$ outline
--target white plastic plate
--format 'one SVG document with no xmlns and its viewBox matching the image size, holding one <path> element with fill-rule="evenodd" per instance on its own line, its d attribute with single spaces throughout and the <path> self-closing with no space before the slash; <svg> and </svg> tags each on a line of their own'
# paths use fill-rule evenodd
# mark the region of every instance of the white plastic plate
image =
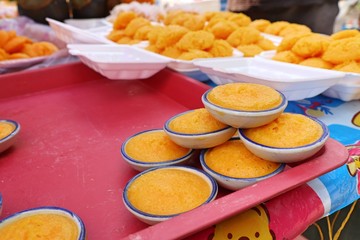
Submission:
<svg viewBox="0 0 360 240">
<path fill-rule="evenodd" d="M 90 44 L 68 44 L 69 53 L 75 56 L 78 56 L 82 62 L 91 68 L 109 79 L 118 80 L 144 79 L 153 75 L 166 67 L 169 62 L 167 58 L 161 56 L 145 50 L 131 46 L 125 45 Z"/>
<path fill-rule="evenodd" d="M 336 84 L 345 77 L 345 73 L 312 68 L 274 61 L 272 61 L 258 57 L 253 58 L 242 58 L 230 59 L 228 58 L 212 60 L 198 60 L 193 63 L 202 71 L 206 73 L 213 82 L 219 85 L 234 82 L 249 82 L 261 84 L 269 86 L 280 91 L 286 96 L 288 100 L 298 100 L 315 96 L 323 92 L 332 86 Z"/>
<path fill-rule="evenodd" d="M 356 100 L 360 99 L 360 74 L 354 73 L 344 73 L 345 75 L 338 83 L 330 87 L 330 88 L 323 92 L 323 95 L 343 100 L 344 101 L 349 101 Z M 275 51 L 267 51 L 260 53 L 258 56 L 267 60 L 272 61 L 271 58 L 275 55 Z M 339 71 L 330 70 L 326 70 L 323 71 L 327 71 L 329 74 L 334 72 L 338 72 Z M 319 68 L 307 67 L 308 68 L 314 69 L 318 69 Z"/>
</svg>

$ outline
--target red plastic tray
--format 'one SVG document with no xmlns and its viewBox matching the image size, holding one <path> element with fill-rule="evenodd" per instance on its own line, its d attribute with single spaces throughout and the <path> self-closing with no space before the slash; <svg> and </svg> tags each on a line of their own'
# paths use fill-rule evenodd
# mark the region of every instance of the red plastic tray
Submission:
<svg viewBox="0 0 360 240">
<path fill-rule="evenodd" d="M 0 76 L 0 118 L 17 120 L 21 125 L 21 131 L 17 142 L 12 148 L 0 155 L 0 191 L 3 195 L 3 217 L 25 209 L 42 206 L 57 206 L 66 208 L 75 212 L 83 219 L 86 226 L 88 240 L 129 238 L 136 239 L 170 239 L 187 237 L 218 222 L 298 186 L 344 164 L 348 154 L 344 146 L 334 140 L 329 140 L 320 155 L 296 166 L 290 167 L 281 174 L 250 187 L 231 193 L 221 189 L 218 199 L 211 203 L 162 223 L 150 227 L 137 219 L 125 209 L 121 198 L 123 189 L 127 181 L 137 173 L 129 167 L 121 157 L 120 152 L 121 143 L 129 136 L 143 130 L 162 127 L 165 121 L 174 115 L 189 109 L 203 107 L 200 96 L 210 87 L 202 83 L 166 69 L 148 79 L 128 81 L 115 81 L 106 79 L 81 63 L 75 63 L 44 69 Z"/>
</svg>

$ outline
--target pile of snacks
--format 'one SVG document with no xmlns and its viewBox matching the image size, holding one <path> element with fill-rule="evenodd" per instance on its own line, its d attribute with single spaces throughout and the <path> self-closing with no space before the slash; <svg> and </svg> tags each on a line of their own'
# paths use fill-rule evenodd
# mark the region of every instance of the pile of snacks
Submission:
<svg viewBox="0 0 360 240">
<path fill-rule="evenodd" d="M 35 42 L 29 38 L 21 35 L 17 35 L 16 31 L 12 31 L 0 30 L 0 61 L 16 59 L 23 59 L 50 55 L 59 50 L 57 46 L 50 42 L 44 41 Z"/>
<path fill-rule="evenodd" d="M 265 50 L 272 50 L 276 48 L 272 41 L 262 36 L 260 31 L 256 28 L 251 26 L 252 20 L 246 15 L 241 13 L 223 12 L 207 12 L 202 14 L 180 10 L 168 11 L 164 16 L 162 21 L 155 23 L 133 11 L 122 11 L 116 18 L 113 23 L 113 29 L 107 37 L 114 42 L 121 44 L 135 44 L 141 41 L 149 41 L 148 50 L 176 59 L 189 60 L 196 58 L 224 57 L 233 56 L 234 49 L 238 49 L 247 57 L 251 57 Z"/>
<path fill-rule="evenodd" d="M 274 60 L 297 64 L 308 66 L 341 71 L 347 72 L 360 73 L 360 31 L 353 29 L 351 30 L 345 30 L 334 33 L 330 36 L 313 33 L 303 33 L 303 32 L 291 34 L 285 37 L 277 48 L 276 53 L 272 58 Z"/>
</svg>

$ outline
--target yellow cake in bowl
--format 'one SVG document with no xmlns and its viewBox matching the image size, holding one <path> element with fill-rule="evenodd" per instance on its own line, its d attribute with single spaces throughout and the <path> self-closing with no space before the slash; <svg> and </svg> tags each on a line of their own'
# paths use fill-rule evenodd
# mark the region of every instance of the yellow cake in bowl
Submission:
<svg viewBox="0 0 360 240">
<path fill-rule="evenodd" d="M 134 134 L 124 141 L 121 148 L 121 154 L 124 160 L 130 164 L 134 169 L 141 171 L 153 167 L 165 166 L 169 165 L 180 164 L 186 163 L 192 156 L 194 151 L 191 149 L 183 147 L 179 145 L 172 141 L 162 129 L 151 129 Z"/>
<path fill-rule="evenodd" d="M 208 110 L 204 108 L 195 109 L 183 112 L 174 116 L 164 123 L 164 129 L 165 133 L 169 136 L 171 140 L 180 145 L 184 147 L 195 149 L 199 149 L 212 147 L 220 144 L 226 141 L 232 137 L 235 133 L 236 129 L 228 125 L 221 122 L 212 116 Z"/>
<path fill-rule="evenodd" d="M 318 119 L 300 114 L 290 113 L 283 113 L 275 120 L 265 125 L 259 127 L 247 129 L 239 129 L 239 136 L 247 148 L 256 155 L 268 160 L 278 162 L 284 162 L 289 163 L 304 160 L 310 157 L 320 150 L 325 143 L 329 136 L 329 132 L 327 127 L 323 122 Z"/>
<path fill-rule="evenodd" d="M 237 190 L 280 173 L 284 168 L 286 164 L 277 163 L 265 160 L 255 155 L 246 148 L 242 141 L 238 138 L 233 138 L 228 141 L 220 145 L 202 151 L 200 155 L 200 161 L 203 169 L 216 179 L 219 185 L 231 190 Z"/>
<path fill-rule="evenodd" d="M 268 86 L 252 83 L 237 82 L 217 86 L 204 93 L 202 97 L 202 101 L 205 107 L 211 114 L 215 118 L 222 122 L 235 128 L 251 128 L 267 124 L 278 117 L 285 109 L 287 105 L 287 99 L 282 93 Z"/>
<path fill-rule="evenodd" d="M 149 224 L 154 224 L 168 219 L 179 214 L 189 211 L 213 200 L 216 196 L 218 191 L 216 181 L 203 171 L 195 168 L 183 166 L 165 166 L 167 167 L 153 168 L 149 169 L 137 175 L 130 180 L 125 187 L 123 194 L 123 200 L 126 207 L 129 211 L 142 221 Z"/>
</svg>

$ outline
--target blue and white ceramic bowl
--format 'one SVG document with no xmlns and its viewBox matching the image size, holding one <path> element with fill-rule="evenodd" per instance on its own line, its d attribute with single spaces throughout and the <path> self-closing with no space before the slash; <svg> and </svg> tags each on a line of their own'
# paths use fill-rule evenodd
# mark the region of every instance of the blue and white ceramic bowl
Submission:
<svg viewBox="0 0 360 240">
<path fill-rule="evenodd" d="M 126 185 L 123 192 L 123 201 L 127 209 L 137 218 L 141 221 L 151 225 L 167 220 L 182 213 L 173 214 L 167 215 L 158 215 L 147 212 L 140 210 L 132 204 L 129 198 L 129 189 L 134 182 L 135 181 L 146 174 L 149 174 L 157 172 L 163 176 L 169 173 L 164 174 L 163 170 L 168 170 L 168 169 L 181 171 L 185 173 L 189 173 L 199 177 L 205 181 L 209 188 L 210 192 L 209 196 L 207 198 L 200 206 L 208 203 L 212 201 L 216 198 L 218 191 L 218 187 L 217 183 L 210 175 L 203 171 L 199 169 L 191 167 L 185 166 L 165 166 L 167 167 L 152 168 L 142 172 L 132 178 Z M 160 191 L 154 190 L 158 196 L 158 193 L 171 197 L 177 195 L 177 193 L 183 192 L 182 188 L 175 186 L 171 182 L 173 181 L 162 181 L 160 187 L 157 183 L 158 188 L 162 190 Z M 194 191 L 198 192 L 201 189 L 195 189 L 194 185 L 190 184 Z M 171 204 L 177 204 L 178 201 L 174 201 L 169 203 L 167 199 L 166 203 Z M 193 197 L 196 194 L 190 194 L 189 198 Z M 161 197 L 155 196 L 156 201 Z M 172 192 L 174 194 L 167 194 L 168 191 Z M 166 208 L 166 204 L 162 205 L 162 207 Z M 156 180 L 152 180 L 151 182 L 156 182 Z M 179 185 L 178 181 L 175 185 Z M 184 199 L 182 202 L 186 202 Z M 140 189 L 145 189 L 143 188 L 137 188 Z M 151 201 L 149 199 L 146 201 Z"/>
<path fill-rule="evenodd" d="M 330 135 L 328 128 L 325 123 L 318 119 L 309 116 L 308 117 L 320 125 L 322 129 L 322 134 L 319 139 L 309 144 L 297 147 L 282 148 L 278 147 L 273 147 L 260 144 L 248 138 L 244 133 L 244 129 L 239 129 L 238 132 L 240 138 L 248 149 L 250 151 L 256 155 L 264 159 L 275 162 L 288 163 L 300 162 L 309 158 L 319 152 L 326 142 Z"/>
<path fill-rule="evenodd" d="M 14 129 L 8 134 L 0 139 L 0 153 L 6 150 L 14 144 L 17 138 L 18 134 L 20 130 L 20 124 L 14 120 L 0 119 L 0 130 L 2 124 L 7 125 L 11 125 Z"/>
<path fill-rule="evenodd" d="M 85 226 L 81 218 L 73 212 L 69 210 L 63 208 L 51 206 L 46 206 L 48 207 L 42 207 L 34 208 L 18 212 L 14 214 L 7 217 L 0 221 L 0 228 L 5 227 L 6 225 L 14 223 L 14 222 L 23 218 L 39 214 L 56 214 L 67 217 L 73 221 L 76 224 L 78 231 L 77 235 L 76 240 L 85 240 L 86 238 L 86 233 Z"/>
</svg>

